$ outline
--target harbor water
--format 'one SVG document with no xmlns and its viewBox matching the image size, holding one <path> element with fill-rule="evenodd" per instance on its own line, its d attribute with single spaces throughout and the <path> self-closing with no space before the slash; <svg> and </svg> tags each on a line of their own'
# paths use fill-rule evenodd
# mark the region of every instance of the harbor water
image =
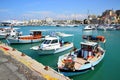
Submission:
<svg viewBox="0 0 120 80">
<path fill-rule="evenodd" d="M 101 44 L 106 51 L 106 53 L 104 59 L 96 66 L 94 70 L 91 70 L 86 73 L 70 77 L 71 79 L 76 80 L 120 80 L 120 61 L 119 63 L 120 59 L 120 31 L 115 30 L 111 31 L 96 31 L 98 30 L 90 31 L 84 31 L 82 30 L 83 26 L 73 27 L 64 27 L 48 26 L 24 26 L 20 27 L 16 27 L 21 29 L 18 30 L 21 31 L 22 31 L 24 36 L 25 35 L 30 34 L 30 30 L 46 30 L 41 34 L 46 35 L 52 32 L 62 32 L 70 34 L 74 34 L 74 36 L 66 39 L 74 42 L 74 46 L 77 48 L 80 48 L 80 42 L 84 40 L 82 40 L 82 36 L 83 34 L 92 35 L 102 35 L 106 37 L 106 42 L 105 44 Z M 39 55 L 35 52 L 32 50 L 29 49 L 32 47 L 38 45 L 40 45 L 40 42 L 37 43 L 27 44 L 19 44 L 9 45 L 12 47 L 26 54 L 44 65 L 49 66 L 56 70 L 57 70 L 57 61 L 59 56 L 64 54 L 70 51 L 68 50 L 57 54 L 51 55 Z M 6 40 L 0 40 L 2 41 L 6 43 Z"/>
</svg>

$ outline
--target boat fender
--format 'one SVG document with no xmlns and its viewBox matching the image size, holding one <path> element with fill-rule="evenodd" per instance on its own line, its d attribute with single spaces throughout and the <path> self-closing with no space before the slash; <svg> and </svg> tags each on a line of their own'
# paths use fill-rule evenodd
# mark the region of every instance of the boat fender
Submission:
<svg viewBox="0 0 120 80">
<path fill-rule="evenodd" d="M 38 46 L 39 50 L 41 47 L 42 46 Z"/>
<path fill-rule="evenodd" d="M 91 66 L 91 70 L 94 70 L 94 66 L 92 64 Z"/>
<path fill-rule="evenodd" d="M 60 71 L 58 67 L 57 71 L 60 73 Z"/>
<path fill-rule="evenodd" d="M 19 43 L 19 39 L 18 37 L 18 41 Z"/>
</svg>

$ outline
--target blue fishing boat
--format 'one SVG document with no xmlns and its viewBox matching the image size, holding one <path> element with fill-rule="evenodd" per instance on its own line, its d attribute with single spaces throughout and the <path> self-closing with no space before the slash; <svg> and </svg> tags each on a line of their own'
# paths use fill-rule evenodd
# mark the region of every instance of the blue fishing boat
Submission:
<svg viewBox="0 0 120 80">
<path fill-rule="evenodd" d="M 93 38 L 96 40 L 89 40 L 86 38 L 85 37 L 83 38 L 88 40 L 85 41 L 80 43 L 81 47 L 80 49 L 75 49 L 72 51 L 70 51 L 70 52 L 59 57 L 58 61 L 57 65 L 58 63 L 58 71 L 66 76 L 71 76 L 76 75 L 87 72 L 88 71 L 92 69 L 93 71 L 94 69 L 94 67 L 100 62 L 101 62 L 104 57 L 105 53 L 105 50 L 100 46 L 98 42 L 105 42 L 105 38 L 104 37 L 104 41 L 102 40 L 97 39 Z"/>
</svg>

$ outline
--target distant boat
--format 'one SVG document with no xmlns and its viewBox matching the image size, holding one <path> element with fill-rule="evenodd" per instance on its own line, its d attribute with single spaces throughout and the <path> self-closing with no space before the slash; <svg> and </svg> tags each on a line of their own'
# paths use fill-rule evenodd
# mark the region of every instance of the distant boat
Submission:
<svg viewBox="0 0 120 80">
<path fill-rule="evenodd" d="M 120 30 L 120 25 L 115 25 L 116 30 Z"/>
<path fill-rule="evenodd" d="M 19 36 L 11 36 L 6 39 L 9 44 L 13 44 L 24 43 L 32 43 L 41 41 L 43 38 L 42 39 L 42 34 L 41 30 L 30 30 L 32 31 L 29 31 L 33 33 L 29 35 Z"/>
<path fill-rule="evenodd" d="M 78 27 L 80 25 L 74 24 L 69 24 L 65 26 L 72 27 Z"/>
<path fill-rule="evenodd" d="M 103 25 L 99 25 L 97 28 L 97 30 L 102 30 L 106 31 L 106 29 Z"/>
<path fill-rule="evenodd" d="M 103 36 L 96 36 L 88 35 L 84 35 L 81 37 L 85 40 L 93 42 L 101 42 L 105 43 L 106 41 L 105 37 Z"/>
<path fill-rule="evenodd" d="M 59 57 L 58 61 L 57 65 L 58 63 L 58 71 L 66 76 L 71 76 L 81 74 L 86 72 L 90 70 L 94 70 L 94 67 L 103 59 L 105 54 L 105 50 L 96 42 L 92 41 L 88 41 L 88 40 L 84 42 L 82 42 L 80 43 L 81 47 L 80 49 L 75 49 L 72 51 Z M 105 41 L 101 41 L 104 42 L 105 42 Z M 105 38 L 103 39 L 105 40 Z M 99 39 L 98 40 L 99 42 Z"/>
<path fill-rule="evenodd" d="M 97 29 L 98 30 L 109 31 L 116 30 L 116 28 L 114 26 L 110 25 L 99 25 Z"/>
<path fill-rule="evenodd" d="M 56 33 L 57 36 L 46 36 L 42 44 L 37 46 L 35 46 L 29 49 L 31 49 L 35 51 L 39 54 L 41 55 L 50 54 L 55 54 L 69 49 L 73 48 L 73 43 L 68 41 L 64 42 L 63 43 L 63 38 L 61 40 L 60 36 L 63 37 L 66 37 L 73 36 L 73 35 L 62 33 L 58 32 L 60 33 Z"/>
<path fill-rule="evenodd" d="M 13 28 L 9 27 L 11 28 L 0 28 L 0 39 L 4 39 L 8 37 L 9 36 L 14 36 L 18 34 L 18 33 L 23 34 L 17 31 L 18 28 Z"/>
<path fill-rule="evenodd" d="M 95 30 L 95 26 L 90 25 L 86 25 L 88 26 L 85 26 L 83 30 Z"/>
<path fill-rule="evenodd" d="M 64 24 L 57 24 L 56 27 L 66 27 L 66 25 Z"/>
</svg>

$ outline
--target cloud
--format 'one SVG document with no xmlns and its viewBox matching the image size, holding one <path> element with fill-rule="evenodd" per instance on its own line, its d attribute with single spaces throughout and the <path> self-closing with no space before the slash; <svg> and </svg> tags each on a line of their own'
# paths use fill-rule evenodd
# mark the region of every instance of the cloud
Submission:
<svg viewBox="0 0 120 80">
<path fill-rule="evenodd" d="M 61 13 L 58 14 L 54 12 L 50 11 L 29 11 L 24 14 L 22 15 L 25 17 L 31 19 L 36 19 L 34 18 L 39 19 L 45 19 L 46 17 L 50 17 L 54 19 L 77 19 L 82 20 L 86 18 L 88 16 L 85 14 L 72 14 L 74 13 L 68 14 L 69 13 L 59 14 Z"/>
</svg>

